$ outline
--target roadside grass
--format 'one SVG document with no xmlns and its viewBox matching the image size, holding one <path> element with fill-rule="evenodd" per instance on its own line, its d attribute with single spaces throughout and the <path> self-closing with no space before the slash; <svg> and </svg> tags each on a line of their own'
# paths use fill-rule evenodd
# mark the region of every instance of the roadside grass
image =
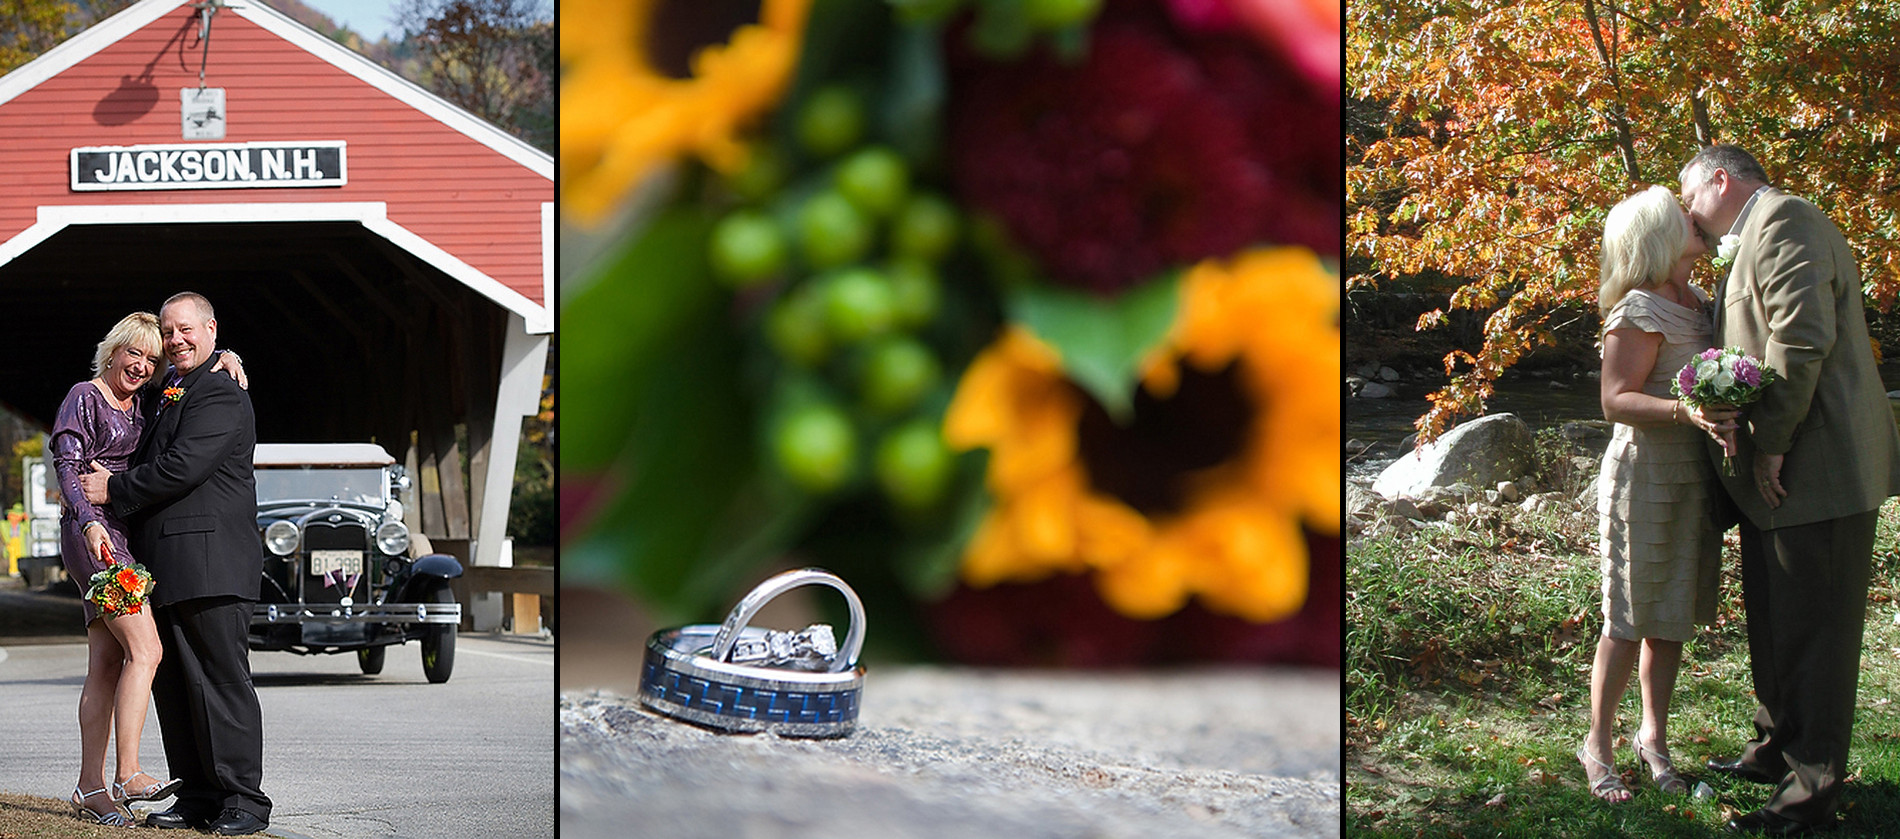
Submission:
<svg viewBox="0 0 1900 839">
<path fill-rule="evenodd" d="M 1635 795 L 1627 804 L 1611 805 L 1592 798 L 1574 753 L 1588 727 L 1589 673 L 1601 622 L 1595 510 L 1530 514 L 1507 506 L 1497 516 L 1350 542 L 1347 561 L 1346 835 L 1369 837 L 1706 837 L 1727 835 L 1726 819 L 1764 805 L 1773 788 L 1720 777 L 1702 767 L 1710 756 L 1732 756 L 1752 733 L 1753 698 L 1740 596 L 1738 547 L 1732 530 L 1725 546 L 1723 591 L 1718 620 L 1687 643 L 1670 718 L 1669 740 L 1678 770 L 1692 785 L 1703 780 L 1718 794 L 1714 801 L 1658 793 L 1629 743 L 1641 714 L 1635 678 L 1619 709 L 1616 765 Z M 1864 641 L 1855 728 L 1838 838 L 1900 836 L 1900 647 L 1895 598 L 1900 580 L 1900 502 L 1890 501 L 1881 511 Z"/>
<path fill-rule="evenodd" d="M 70 803 L 55 798 L 0 792 L 0 839 L 42 839 L 123 839 L 131 828 L 106 826 L 89 823 L 72 814 Z"/>
</svg>

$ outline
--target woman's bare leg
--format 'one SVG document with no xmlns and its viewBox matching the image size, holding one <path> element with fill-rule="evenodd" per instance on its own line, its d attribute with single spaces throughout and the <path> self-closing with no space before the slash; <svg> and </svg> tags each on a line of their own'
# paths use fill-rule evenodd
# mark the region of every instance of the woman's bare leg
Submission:
<svg viewBox="0 0 1900 839">
<path fill-rule="evenodd" d="M 102 618 L 88 624 L 88 668 L 78 707 L 82 754 L 78 785 L 82 793 L 105 788 L 105 752 L 112 732 L 115 698 L 119 688 L 125 653 L 119 641 L 106 626 L 107 621 Z M 112 805 L 107 796 L 93 796 L 83 804 L 97 813 L 105 813 Z"/>
<path fill-rule="evenodd" d="M 1640 647 L 1637 641 L 1602 635 L 1599 640 L 1591 678 L 1591 719 L 1585 747 L 1590 756 L 1613 768 L 1615 764 L 1613 745 L 1616 709 L 1627 687 L 1630 675 L 1636 664 Z M 1612 802 L 1628 801 L 1630 795 L 1625 791 L 1614 791 L 1603 797 Z M 1586 775 L 1593 784 L 1601 775 L 1601 769 L 1595 777 L 1589 777 L 1594 767 L 1586 765 Z"/>
<path fill-rule="evenodd" d="M 1643 701 L 1642 724 L 1638 734 L 1639 743 L 1651 754 L 1665 757 L 1669 754 L 1667 742 L 1667 723 L 1673 690 L 1679 670 L 1683 646 L 1682 642 L 1648 638 L 1643 641 L 1639 667 L 1639 679 Z M 1666 767 L 1651 763 L 1652 772 Z"/>
<path fill-rule="evenodd" d="M 117 768 L 115 780 L 123 784 L 140 772 L 139 746 L 151 696 L 151 685 L 162 654 L 162 648 L 150 608 L 136 614 L 126 615 L 105 622 L 126 653 L 116 693 L 115 706 L 117 745 Z"/>
</svg>

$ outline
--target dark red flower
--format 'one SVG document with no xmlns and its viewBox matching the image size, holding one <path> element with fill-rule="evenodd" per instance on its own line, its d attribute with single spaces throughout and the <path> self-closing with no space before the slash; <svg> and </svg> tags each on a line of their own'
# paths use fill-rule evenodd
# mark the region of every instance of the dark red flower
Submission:
<svg viewBox="0 0 1900 839">
<path fill-rule="evenodd" d="M 1038 258 L 1054 281 L 1109 294 L 1163 270 L 1262 243 L 1301 244 L 1323 254 L 1339 255 L 1341 209 L 1339 103 L 1319 100 L 1284 64 L 1253 42 L 1234 35 L 1180 33 L 1152 3 L 1112 2 L 1092 30 L 1086 61 L 1069 67 L 1045 52 L 1005 64 L 964 51 L 962 33 L 951 33 L 952 87 L 948 118 L 952 176 L 964 200 L 1000 219 L 1014 239 Z"/>
</svg>

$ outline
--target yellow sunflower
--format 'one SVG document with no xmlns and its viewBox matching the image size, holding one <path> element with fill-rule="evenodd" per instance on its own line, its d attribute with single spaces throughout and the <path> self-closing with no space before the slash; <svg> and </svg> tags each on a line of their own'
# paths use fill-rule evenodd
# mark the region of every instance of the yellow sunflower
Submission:
<svg viewBox="0 0 1900 839">
<path fill-rule="evenodd" d="M 1103 600 L 1128 617 L 1155 618 L 1177 611 L 1192 594 L 1212 609 L 1262 622 L 1290 617 L 1304 604 L 1309 563 L 1301 526 L 1337 535 L 1340 523 L 1339 283 L 1312 254 L 1300 248 L 1250 250 L 1230 260 L 1202 262 L 1183 277 L 1179 312 L 1167 338 L 1146 362 L 1132 420 L 1121 426 L 1065 376 L 1058 354 L 1022 328 L 1012 328 L 976 358 L 963 376 L 945 419 L 945 438 L 958 449 L 989 448 L 987 485 L 995 504 L 966 549 L 961 573 L 971 585 L 1033 581 L 1057 573 L 1093 573 Z"/>
<path fill-rule="evenodd" d="M 565 207 L 584 223 L 598 221 L 630 189 L 656 167 L 689 151 L 717 170 L 733 173 L 746 163 L 747 148 L 736 135 L 749 121 L 778 102 L 795 68 L 811 0 L 762 0 L 758 22 L 739 26 L 725 43 L 703 47 L 691 56 L 689 77 L 672 78 L 660 67 L 650 47 L 656 35 L 673 38 L 676 33 L 655 31 L 656 19 L 666 0 L 565 0 L 560 48 L 562 65 L 560 155 Z M 675 0 L 672 7 L 694 11 Z"/>
</svg>

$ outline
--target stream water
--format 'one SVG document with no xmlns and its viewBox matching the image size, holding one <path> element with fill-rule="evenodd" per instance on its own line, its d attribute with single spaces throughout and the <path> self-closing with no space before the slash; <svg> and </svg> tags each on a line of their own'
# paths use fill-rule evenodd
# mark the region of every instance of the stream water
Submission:
<svg viewBox="0 0 1900 839">
<path fill-rule="evenodd" d="M 1387 399 L 1347 399 L 1345 403 L 1345 439 L 1379 444 L 1361 455 L 1347 455 L 1347 477 L 1371 479 L 1399 456 L 1398 446 L 1405 437 L 1414 433 L 1413 421 L 1428 409 L 1427 394 L 1437 386 L 1399 382 L 1395 396 Z M 1499 382 L 1485 409 L 1487 414 L 1508 412 L 1516 414 L 1536 431 L 1561 426 L 1570 421 L 1603 421 L 1597 380 L 1588 377 L 1545 379 L 1527 376 Z M 1891 389 L 1900 379 L 1900 369 L 1882 369 L 1883 378 Z M 1608 438 L 1598 437 L 1594 448 L 1600 453 Z M 1896 421 L 1900 423 L 1900 400 L 1893 400 Z"/>
<path fill-rule="evenodd" d="M 1415 430 L 1412 423 L 1428 409 L 1427 394 L 1437 386 L 1399 382 L 1395 396 L 1384 399 L 1348 399 L 1345 403 L 1345 439 L 1379 444 L 1364 453 L 1347 457 L 1347 477 L 1372 478 L 1399 456 L 1398 444 Z M 1541 378 L 1527 376 L 1500 382 L 1486 406 L 1487 414 L 1508 412 L 1516 414 L 1536 431 L 1578 420 L 1602 420 L 1597 380 L 1585 377 Z"/>
</svg>

